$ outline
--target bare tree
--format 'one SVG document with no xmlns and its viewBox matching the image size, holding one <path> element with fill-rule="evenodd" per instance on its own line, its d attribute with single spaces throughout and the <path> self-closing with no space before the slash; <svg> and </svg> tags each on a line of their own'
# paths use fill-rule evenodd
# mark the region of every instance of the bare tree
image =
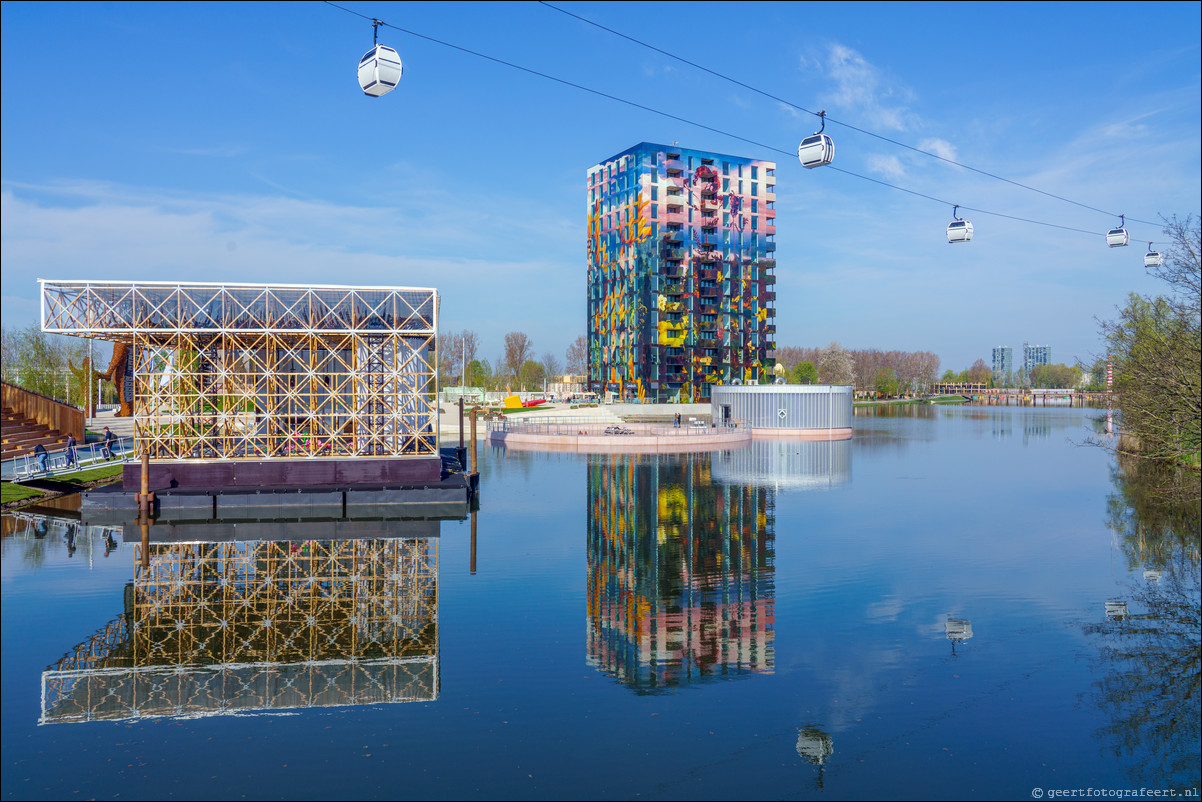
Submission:
<svg viewBox="0 0 1202 802">
<path fill-rule="evenodd" d="M 969 381 L 975 383 L 988 384 L 992 374 L 991 368 L 985 363 L 983 359 L 979 358 L 968 369 Z"/>
<path fill-rule="evenodd" d="M 585 336 L 581 335 L 568 347 L 566 354 L 566 368 L 568 373 L 574 375 L 581 375 L 587 372 L 588 367 L 587 362 L 588 357 L 587 340 Z"/>
<path fill-rule="evenodd" d="M 464 365 L 469 364 L 477 359 L 479 346 L 479 336 L 473 331 L 465 329 L 459 334 L 460 340 L 460 354 Z"/>
<path fill-rule="evenodd" d="M 552 351 L 546 351 L 540 361 L 545 377 L 548 381 L 559 381 L 560 376 L 562 375 L 563 367 L 558 357 Z"/>
<path fill-rule="evenodd" d="M 533 353 L 532 343 L 527 335 L 522 332 L 510 332 L 505 335 L 505 344 L 504 365 L 508 374 L 518 380 L 523 366 Z"/>
</svg>

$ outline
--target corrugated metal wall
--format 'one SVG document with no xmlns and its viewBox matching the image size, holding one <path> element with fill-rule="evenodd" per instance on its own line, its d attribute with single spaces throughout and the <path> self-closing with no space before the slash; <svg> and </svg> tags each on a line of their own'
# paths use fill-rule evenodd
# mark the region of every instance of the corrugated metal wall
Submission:
<svg viewBox="0 0 1202 802">
<path fill-rule="evenodd" d="M 777 429 L 836 429 L 852 427 L 853 386 L 849 385 L 768 385 L 764 386 L 716 386 L 712 388 L 711 407 L 714 422 L 719 423 L 726 418 L 743 421 L 754 428 Z M 730 414 L 724 415 L 724 408 L 728 406 Z"/>
</svg>

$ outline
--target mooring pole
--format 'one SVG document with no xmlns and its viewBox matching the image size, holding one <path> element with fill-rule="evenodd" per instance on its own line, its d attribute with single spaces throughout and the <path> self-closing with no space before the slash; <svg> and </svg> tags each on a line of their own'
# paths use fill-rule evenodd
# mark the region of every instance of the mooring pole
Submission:
<svg viewBox="0 0 1202 802">
<path fill-rule="evenodd" d="M 477 511 L 473 510 L 471 513 L 470 534 L 470 574 L 475 576 L 476 570 L 477 538 Z"/>
<path fill-rule="evenodd" d="M 137 497 L 138 508 L 140 516 L 144 517 L 148 512 L 148 500 L 147 498 L 149 490 L 149 455 L 148 450 L 144 448 L 141 457 L 141 470 L 140 491 Z"/>
<path fill-rule="evenodd" d="M 471 450 L 470 459 L 470 474 L 477 474 L 477 458 L 476 454 L 477 448 L 477 409 L 473 408 L 470 417 L 471 436 L 470 443 Z"/>
<path fill-rule="evenodd" d="M 144 570 L 149 568 L 149 521 L 145 514 L 141 514 L 139 523 L 141 531 L 141 566 Z"/>
</svg>

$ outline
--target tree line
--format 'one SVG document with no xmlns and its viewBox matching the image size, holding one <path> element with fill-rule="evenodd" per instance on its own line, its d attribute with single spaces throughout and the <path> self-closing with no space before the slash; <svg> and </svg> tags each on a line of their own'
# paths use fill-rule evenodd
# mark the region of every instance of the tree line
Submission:
<svg viewBox="0 0 1202 802">
<path fill-rule="evenodd" d="M 789 346 L 778 348 L 776 358 L 778 368 L 775 373 L 794 383 L 851 384 L 860 389 L 876 389 L 884 395 L 924 394 L 938 378 L 940 357 L 932 352 L 867 349 L 847 350 L 835 341 L 822 348 Z"/>
<path fill-rule="evenodd" d="M 1166 285 L 1165 294 L 1152 297 L 1132 293 L 1114 320 L 1099 322 L 1114 364 L 1114 390 L 1116 405 L 1121 411 L 1121 433 L 1117 446 L 1120 453 L 1166 467 L 1165 476 L 1180 475 L 1177 480 L 1161 482 L 1159 486 L 1168 496 L 1183 497 L 1197 504 L 1202 424 L 1202 248 L 1198 219 L 1191 215 L 1182 220 L 1174 216 L 1166 220 L 1165 232 L 1172 243 L 1159 266 L 1147 271 Z"/>
<path fill-rule="evenodd" d="M 580 335 L 567 349 L 562 360 L 556 352 L 548 350 L 538 356 L 532 339 L 524 332 L 514 331 L 505 335 L 500 351 L 492 361 L 483 357 L 478 333 L 465 329 L 460 331 L 441 334 L 437 346 L 437 363 L 441 387 L 450 387 L 462 385 L 493 391 L 515 392 L 521 390 L 541 390 L 545 382 L 559 382 L 564 374 L 579 376 L 587 371 L 587 339 Z"/>
</svg>

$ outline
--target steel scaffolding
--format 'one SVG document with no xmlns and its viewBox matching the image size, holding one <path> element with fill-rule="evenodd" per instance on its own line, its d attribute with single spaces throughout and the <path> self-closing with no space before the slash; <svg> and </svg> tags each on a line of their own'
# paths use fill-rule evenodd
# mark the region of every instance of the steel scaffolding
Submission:
<svg viewBox="0 0 1202 802">
<path fill-rule="evenodd" d="M 109 340 L 133 348 L 120 381 L 131 397 L 138 449 L 156 459 L 199 460 L 437 456 L 437 293 L 434 289 L 150 282 L 42 281 L 42 329 L 47 332 Z"/>
</svg>

